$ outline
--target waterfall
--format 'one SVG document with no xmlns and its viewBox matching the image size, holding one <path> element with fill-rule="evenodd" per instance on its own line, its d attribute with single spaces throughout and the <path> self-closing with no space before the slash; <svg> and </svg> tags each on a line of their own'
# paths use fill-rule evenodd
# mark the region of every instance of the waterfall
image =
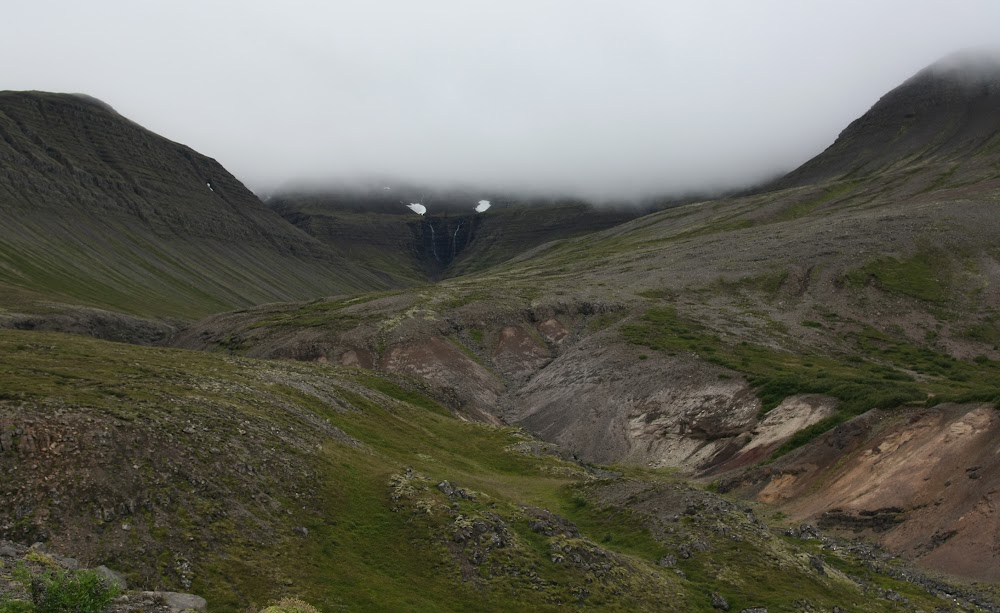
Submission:
<svg viewBox="0 0 1000 613">
<path fill-rule="evenodd" d="M 454 260 L 456 256 L 457 252 L 457 235 L 463 226 L 465 222 L 460 222 L 453 235 L 452 244 L 452 248 L 451 259 Z"/>
<path fill-rule="evenodd" d="M 433 224 L 428 220 L 428 226 L 430 227 L 432 238 L 431 237 L 432 245 L 432 252 L 436 260 L 440 262 L 440 259 L 437 253 L 436 247 L 436 243 L 435 232 Z"/>
</svg>

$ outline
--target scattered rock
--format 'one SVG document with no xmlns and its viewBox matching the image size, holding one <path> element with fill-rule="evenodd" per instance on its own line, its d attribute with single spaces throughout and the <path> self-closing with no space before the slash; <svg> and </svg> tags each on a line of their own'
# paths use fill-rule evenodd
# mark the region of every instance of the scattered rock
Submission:
<svg viewBox="0 0 1000 613">
<path fill-rule="evenodd" d="M 103 576 L 110 585 L 116 585 L 122 590 L 127 590 L 127 582 L 123 575 L 117 572 L 112 570 L 105 566 L 102 565 L 95 568 L 94 571 Z"/>
<path fill-rule="evenodd" d="M 905 600 L 902 595 L 895 591 L 890 589 L 886 589 L 882 596 L 887 600 L 895 602 L 901 602 Z"/>
<path fill-rule="evenodd" d="M 818 529 L 810 524 L 803 523 L 798 528 L 792 527 L 785 531 L 785 535 L 790 537 L 799 538 L 803 540 L 811 540 L 820 538 L 820 533 Z"/>
<path fill-rule="evenodd" d="M 207 613 L 207 603 L 205 599 L 195 595 L 185 593 L 169 592 L 143 592 L 144 595 L 160 598 L 170 609 L 174 613 L 194 612 L 199 613 Z"/>
<path fill-rule="evenodd" d="M 581 534 L 575 524 L 544 509 L 533 507 L 521 507 L 527 517 L 529 527 L 535 532 L 549 537 L 558 536 L 562 536 L 572 538 L 580 538 Z"/>
<path fill-rule="evenodd" d="M 449 481 L 445 480 L 436 485 L 438 489 L 447 496 L 452 499 L 457 498 L 471 500 L 476 500 L 476 495 L 470 491 L 452 484 Z"/>
<path fill-rule="evenodd" d="M 455 489 L 447 480 L 440 482 L 437 486 L 437 488 L 448 497 L 453 497 L 455 493 Z"/>
<path fill-rule="evenodd" d="M 727 611 L 730 609 L 730 605 L 726 599 L 718 592 L 713 592 L 711 596 L 712 602 L 712 607 L 723 611 Z"/>
</svg>

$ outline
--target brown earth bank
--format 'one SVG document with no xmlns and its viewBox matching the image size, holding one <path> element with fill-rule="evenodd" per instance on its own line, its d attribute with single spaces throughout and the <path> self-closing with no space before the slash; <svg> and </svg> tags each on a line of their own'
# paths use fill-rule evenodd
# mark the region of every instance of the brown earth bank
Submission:
<svg viewBox="0 0 1000 613">
<path fill-rule="evenodd" d="M 863 415 L 773 463 L 721 481 L 720 488 L 775 505 L 797 521 L 812 521 L 827 529 L 869 537 L 890 550 L 903 553 L 926 568 L 983 581 L 1000 582 L 1000 523 L 997 512 L 1000 472 L 997 467 L 1000 455 L 1000 416 L 991 405 L 942 405 L 927 409 L 915 409 L 897 413 L 875 412 Z"/>
</svg>

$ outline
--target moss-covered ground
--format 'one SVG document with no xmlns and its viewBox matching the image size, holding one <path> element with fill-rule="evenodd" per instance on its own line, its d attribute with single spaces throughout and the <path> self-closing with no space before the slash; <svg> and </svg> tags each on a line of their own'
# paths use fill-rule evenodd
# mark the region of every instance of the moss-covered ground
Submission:
<svg viewBox="0 0 1000 613">
<path fill-rule="evenodd" d="M 95 428 L 137 433 L 150 441 L 152 455 L 134 462 L 154 466 L 134 476 L 129 466 L 104 467 L 111 479 L 134 484 L 133 497 L 150 501 L 115 521 L 130 524 L 130 540 L 117 547 L 93 546 L 86 554 L 126 571 L 153 565 L 159 570 L 130 572 L 131 578 L 181 590 L 175 570 L 182 551 L 191 566 L 191 590 L 208 598 L 214 611 L 260 607 L 283 597 L 299 597 L 323 610 L 552 610 L 567 605 L 605 610 L 711 610 L 710 591 L 721 591 L 740 603 L 779 603 L 794 596 L 820 605 L 859 601 L 865 592 L 850 581 L 833 582 L 806 569 L 772 565 L 766 556 L 752 557 L 752 543 L 718 546 L 725 568 L 757 578 L 734 592 L 730 581 L 715 575 L 708 557 L 680 565 L 687 578 L 656 562 L 672 552 L 672 543 L 654 538 L 639 514 L 590 498 L 588 484 L 603 482 L 579 465 L 523 451 L 527 436 L 516 430 L 464 422 L 453 417 L 410 380 L 315 364 L 255 361 L 220 355 L 124 345 L 65 335 L 6 331 L 0 333 L 0 397 L 6 433 L 37 416 L 78 417 Z M 18 469 L 7 485 L 20 495 L 54 486 L 32 481 L 31 457 L 9 448 L 2 455 L 5 466 Z M 69 508 L 48 507 L 66 530 L 93 525 L 90 507 L 82 499 Z M 531 525 L 538 508 L 572 524 L 579 533 L 546 533 Z M 670 472 L 625 469 L 618 479 L 676 483 Z M 489 524 L 503 546 L 456 536 L 463 528 Z M 476 495 L 470 498 L 447 496 L 435 485 L 445 480 Z M 76 472 L 84 487 L 111 495 L 112 485 Z M 397 486 L 406 474 L 417 475 L 403 495 Z M 871 610 L 895 610 L 891 603 L 878 601 Z M 155 462 L 170 457 L 175 475 Z M 201 478 L 211 479 L 214 494 L 206 494 Z M 82 446 L 76 465 L 93 452 Z M 781 556 L 795 556 L 795 546 L 789 545 Z M 228 448 L 223 463 L 214 456 Z"/>
</svg>

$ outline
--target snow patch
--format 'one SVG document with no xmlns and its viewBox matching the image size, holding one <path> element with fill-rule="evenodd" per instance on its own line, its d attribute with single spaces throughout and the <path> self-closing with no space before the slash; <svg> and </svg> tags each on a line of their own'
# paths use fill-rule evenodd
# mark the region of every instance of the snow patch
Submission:
<svg viewBox="0 0 1000 613">
<path fill-rule="evenodd" d="M 475 208 L 476 212 L 480 213 L 484 212 L 490 208 L 491 204 L 490 200 L 480 200 Z"/>
<path fill-rule="evenodd" d="M 426 207 L 422 204 L 418 203 L 411 203 L 406 205 L 410 209 L 414 212 L 420 215 L 424 215 L 427 211 Z"/>
<path fill-rule="evenodd" d="M 207 182 L 206 184 L 209 189 L 214 192 L 214 188 L 212 186 L 210 182 Z"/>
</svg>

